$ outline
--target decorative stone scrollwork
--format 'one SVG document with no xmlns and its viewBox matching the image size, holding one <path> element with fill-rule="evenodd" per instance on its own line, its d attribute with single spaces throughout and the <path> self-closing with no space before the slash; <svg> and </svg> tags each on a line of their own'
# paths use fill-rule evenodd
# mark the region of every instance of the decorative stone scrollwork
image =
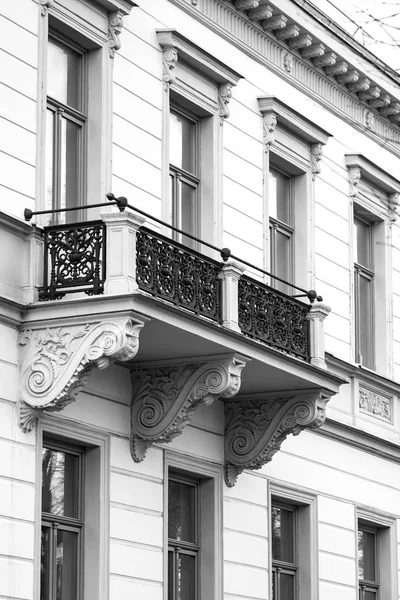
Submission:
<svg viewBox="0 0 400 600">
<path fill-rule="evenodd" d="M 198 406 L 202 403 L 208 405 L 218 398 L 229 398 L 235 395 L 239 390 L 241 381 L 241 372 L 246 362 L 240 357 L 234 355 L 205 363 L 184 365 L 180 364 L 164 367 L 155 367 L 132 371 L 133 393 L 131 407 L 131 454 L 134 461 L 139 462 L 144 459 L 147 449 L 155 442 L 169 443 L 181 433 L 186 425 L 191 421 Z"/>
<path fill-rule="evenodd" d="M 264 116 L 263 121 L 263 140 L 264 150 L 267 154 L 275 141 L 274 133 L 277 123 L 277 119 L 274 113 L 269 113 Z"/>
<path fill-rule="evenodd" d="M 325 421 L 325 408 L 329 398 L 329 394 L 324 394 L 323 390 L 319 389 L 313 391 L 299 392 L 295 395 L 283 392 L 273 396 L 248 398 L 225 402 L 225 481 L 228 487 L 234 486 L 238 476 L 245 469 L 258 469 L 271 460 L 273 456 L 280 448 L 282 443 L 289 434 L 297 435 L 306 428 L 319 428 Z"/>
<path fill-rule="evenodd" d="M 357 196 L 357 187 L 360 181 L 361 177 L 361 172 L 360 168 L 356 167 L 351 167 L 349 170 L 349 194 L 351 198 L 353 198 Z"/>
<path fill-rule="evenodd" d="M 218 104 L 219 108 L 220 124 L 222 125 L 225 119 L 227 119 L 230 115 L 229 107 L 228 105 L 232 97 L 232 84 L 228 82 L 219 86 L 218 91 Z"/>
<path fill-rule="evenodd" d="M 388 198 L 388 206 L 390 221 L 394 222 L 398 219 L 398 215 L 400 203 L 400 194 L 398 193 L 393 193 L 395 194 L 391 194 Z"/>
<path fill-rule="evenodd" d="M 54 0 L 39 0 L 39 4 L 41 7 L 41 14 L 44 18 L 46 16 L 49 8 L 51 8 L 54 4 Z"/>
<path fill-rule="evenodd" d="M 178 53 L 177 49 L 171 46 L 164 49 L 162 54 L 163 74 L 164 89 L 168 92 L 170 85 L 174 83 L 176 79 L 175 68 L 178 61 Z"/>
<path fill-rule="evenodd" d="M 126 361 L 132 359 L 138 351 L 138 335 L 144 323 L 128 318 L 104 322 L 98 321 L 90 323 L 41 329 L 22 330 L 19 341 L 21 373 L 20 404 L 20 415 L 21 427 L 25 430 L 30 430 L 39 416 L 42 410 L 60 410 L 75 399 L 77 395 L 86 384 L 89 375 L 95 368 L 104 369 L 116 361 Z"/>
<path fill-rule="evenodd" d="M 108 27 L 109 43 L 109 53 L 111 58 L 114 58 L 115 54 L 121 47 L 120 35 L 123 27 L 123 19 L 121 14 L 117 11 L 109 15 Z"/>
<path fill-rule="evenodd" d="M 311 159 L 311 172 L 313 182 L 316 178 L 316 175 L 321 172 L 320 160 L 321 161 L 323 153 L 323 144 L 319 143 L 315 144 L 311 145 L 310 151 Z"/>
</svg>

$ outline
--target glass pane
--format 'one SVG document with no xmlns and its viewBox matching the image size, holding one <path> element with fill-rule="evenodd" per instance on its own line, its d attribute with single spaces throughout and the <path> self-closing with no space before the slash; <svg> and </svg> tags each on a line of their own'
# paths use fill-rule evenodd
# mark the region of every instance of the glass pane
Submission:
<svg viewBox="0 0 400 600">
<path fill-rule="evenodd" d="M 370 368 L 374 368 L 373 337 L 373 307 L 372 303 L 373 281 L 359 273 L 358 275 L 359 297 L 357 298 L 359 310 L 358 325 L 359 342 L 360 346 L 358 350 L 360 362 L 365 366 Z"/>
<path fill-rule="evenodd" d="M 375 534 L 371 532 L 363 531 L 363 548 L 364 570 L 364 580 L 375 581 Z"/>
<path fill-rule="evenodd" d="M 372 269 L 371 260 L 371 225 L 359 219 L 354 218 L 354 222 L 355 242 L 354 247 L 355 255 L 354 260 L 359 264 L 368 268 Z"/>
<path fill-rule="evenodd" d="M 42 511 L 44 512 L 78 518 L 78 510 L 78 457 L 65 452 L 44 448 L 42 455 Z"/>
<path fill-rule="evenodd" d="M 277 579 L 277 574 L 276 570 L 273 569 L 272 574 L 272 600 L 276 600 Z"/>
<path fill-rule="evenodd" d="M 78 201 L 79 171 L 79 136 L 81 129 L 79 125 L 66 119 L 62 119 L 61 152 L 61 204 L 60 208 L 69 208 L 77 205 Z"/>
<path fill-rule="evenodd" d="M 49 592 L 50 578 L 51 553 L 50 546 L 51 527 L 42 527 L 41 540 L 41 563 L 40 586 L 40 600 L 49 600 L 50 596 Z"/>
<path fill-rule="evenodd" d="M 55 114 L 52 110 L 47 110 L 46 125 L 46 133 L 45 164 L 45 209 L 50 210 L 54 208 L 53 203 L 53 179 L 54 157 L 54 122 Z"/>
<path fill-rule="evenodd" d="M 78 553 L 78 533 L 68 531 L 58 530 L 57 535 L 56 564 L 57 573 L 56 586 L 56 600 L 75 600 L 77 597 L 77 575 Z"/>
<path fill-rule="evenodd" d="M 290 244 L 291 240 L 289 236 L 284 233 L 277 230 L 276 233 L 276 275 L 287 281 L 290 281 Z"/>
<path fill-rule="evenodd" d="M 272 559 L 293 563 L 294 561 L 294 526 L 293 511 L 273 506 L 271 513 L 272 545 Z"/>
<path fill-rule="evenodd" d="M 185 170 L 196 175 L 195 151 L 196 137 L 196 123 L 180 114 L 170 112 L 170 164 L 174 166 Z"/>
<path fill-rule="evenodd" d="M 280 596 L 281 600 L 294 600 L 294 587 L 295 579 L 294 574 L 290 574 L 282 572 L 280 574 Z"/>
<path fill-rule="evenodd" d="M 177 586 L 177 592 L 176 600 L 196 600 L 196 556 L 191 555 L 179 554 L 178 559 Z"/>
<path fill-rule="evenodd" d="M 170 480 L 168 491 L 168 535 L 170 539 L 180 540 L 195 543 L 196 539 L 196 487 L 192 485 L 187 484 Z"/>
<path fill-rule="evenodd" d="M 289 177 L 278 171 L 271 169 L 269 175 L 269 216 L 287 224 L 290 224 L 290 177 Z"/>
<path fill-rule="evenodd" d="M 168 600 L 175 600 L 174 597 L 174 551 L 169 549 L 168 554 Z"/>
<path fill-rule="evenodd" d="M 359 579 L 363 580 L 364 578 L 364 561 L 363 540 L 363 531 L 358 530 L 358 567 Z"/>
<path fill-rule="evenodd" d="M 82 55 L 67 46 L 53 40 L 49 40 L 48 46 L 47 83 L 47 95 L 65 104 L 77 109 L 81 109 L 80 94 L 80 84 Z"/>
<path fill-rule="evenodd" d="M 365 590 L 364 593 L 364 600 L 377 600 L 378 595 L 377 594 L 377 590 Z"/>
<path fill-rule="evenodd" d="M 180 217 L 181 229 L 194 235 L 195 233 L 195 216 L 196 194 L 196 189 L 189 185 L 181 181 L 181 213 Z"/>
</svg>

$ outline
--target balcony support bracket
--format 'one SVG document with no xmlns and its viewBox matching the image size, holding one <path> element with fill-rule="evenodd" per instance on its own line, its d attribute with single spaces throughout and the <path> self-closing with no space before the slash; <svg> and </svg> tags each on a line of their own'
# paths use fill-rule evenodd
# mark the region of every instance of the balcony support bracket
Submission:
<svg viewBox="0 0 400 600">
<path fill-rule="evenodd" d="M 325 407 L 332 393 L 324 389 L 319 388 L 311 390 L 271 393 L 232 400 L 224 403 L 225 411 L 225 481 L 228 487 L 233 487 L 239 475 L 246 469 L 256 470 L 260 468 L 271 460 L 273 456 L 280 448 L 282 443 L 289 434 L 297 435 L 306 428 L 313 429 L 320 427 L 325 421 Z"/>
<path fill-rule="evenodd" d="M 25 433 L 32 430 L 43 412 L 59 411 L 75 400 L 79 392 L 85 387 L 89 375 L 96 369 L 105 369 L 114 362 L 131 360 L 137 353 L 139 345 L 139 333 L 145 322 L 128 317 L 116 317 L 111 320 L 101 320 L 98 315 L 94 318 L 86 317 L 84 322 L 80 319 L 76 322 L 54 327 L 42 325 L 38 327 L 34 325 L 21 331 L 19 339 L 20 361 L 20 386 L 19 401 L 20 425 Z"/>
<path fill-rule="evenodd" d="M 141 462 L 145 457 L 148 448 L 155 443 L 168 443 L 181 434 L 184 428 L 192 419 L 198 407 L 202 404 L 209 405 L 217 398 L 231 398 L 239 391 L 241 380 L 241 372 L 246 363 L 246 358 L 234 354 L 220 356 L 207 362 L 199 362 L 194 359 L 189 363 L 136 369 L 132 371 L 132 385 L 133 393 L 131 407 L 131 454 L 134 462 Z"/>
</svg>

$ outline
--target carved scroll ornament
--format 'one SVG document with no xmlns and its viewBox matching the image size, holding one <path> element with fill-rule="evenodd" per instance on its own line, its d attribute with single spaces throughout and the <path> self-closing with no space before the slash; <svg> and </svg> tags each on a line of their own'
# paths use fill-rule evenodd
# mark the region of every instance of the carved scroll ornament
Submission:
<svg viewBox="0 0 400 600">
<path fill-rule="evenodd" d="M 226 118 L 227 119 L 230 115 L 229 107 L 228 105 L 232 97 L 232 84 L 228 82 L 223 84 L 219 86 L 218 91 L 218 100 L 220 120 L 221 126 Z"/>
<path fill-rule="evenodd" d="M 21 332 L 19 341 L 21 358 L 20 417 L 21 427 L 26 431 L 30 431 L 43 410 L 60 410 L 73 401 L 87 382 L 88 376 L 95 368 L 104 369 L 116 361 L 126 361 L 132 359 L 138 351 L 138 336 L 143 324 L 128 318 L 108 321 L 33 330 L 25 330 Z"/>
<path fill-rule="evenodd" d="M 325 406 L 329 399 L 320 390 L 289 395 L 288 393 L 271 397 L 257 397 L 225 402 L 225 481 L 228 487 L 234 486 L 238 476 L 245 469 L 258 469 L 271 460 L 273 456 L 280 448 L 282 443 L 289 434 L 297 435 L 306 428 L 316 428 L 321 426 L 325 419 Z"/>
<path fill-rule="evenodd" d="M 263 118 L 263 142 L 264 150 L 267 154 L 275 141 L 274 132 L 276 128 L 277 124 L 277 119 L 274 113 L 268 113 Z"/>
<path fill-rule="evenodd" d="M 357 187 L 361 179 L 361 172 L 360 168 L 356 167 L 353 167 L 349 168 L 349 194 L 351 198 L 357 197 L 358 193 Z"/>
<path fill-rule="evenodd" d="M 134 461 L 139 462 L 143 460 L 149 447 L 155 442 L 170 442 L 183 431 L 184 427 L 191 421 L 198 406 L 202 403 L 208 405 L 218 398 L 229 398 L 235 395 L 239 390 L 241 381 L 241 372 L 245 364 L 244 360 L 240 357 L 234 355 L 205 363 L 184 365 L 180 364 L 166 367 L 155 367 L 132 371 L 133 396 L 131 406 L 131 454 Z"/>
<path fill-rule="evenodd" d="M 114 12 L 109 15 L 109 26 L 108 30 L 109 38 L 109 53 L 111 58 L 114 58 L 115 54 L 121 47 L 121 43 L 120 36 L 123 26 L 123 20 L 122 15 L 118 12 Z"/>
<path fill-rule="evenodd" d="M 171 84 L 173 84 L 176 80 L 175 68 L 177 64 L 178 60 L 178 53 L 177 49 L 172 46 L 163 49 L 162 55 L 163 73 L 164 90 L 168 91 Z"/>
<path fill-rule="evenodd" d="M 322 158 L 323 152 L 323 144 L 319 143 L 311 145 L 311 166 L 312 180 L 315 180 L 317 174 L 321 173 L 321 169 L 320 162 Z"/>
</svg>

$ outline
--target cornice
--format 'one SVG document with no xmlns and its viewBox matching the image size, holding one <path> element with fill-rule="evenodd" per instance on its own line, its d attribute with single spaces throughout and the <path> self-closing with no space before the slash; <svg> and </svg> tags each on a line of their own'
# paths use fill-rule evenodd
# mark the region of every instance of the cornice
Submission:
<svg viewBox="0 0 400 600">
<path fill-rule="evenodd" d="M 129 15 L 133 7 L 139 6 L 138 4 L 132 0 L 93 0 L 95 4 L 99 5 L 106 9 L 110 13 L 118 11 L 125 15 Z"/>
<path fill-rule="evenodd" d="M 355 168 L 360 169 L 361 177 L 371 182 L 387 194 L 393 194 L 400 193 L 400 181 L 391 176 L 377 165 L 365 157 L 361 154 L 345 154 L 345 161 L 348 169 Z"/>
<path fill-rule="evenodd" d="M 397 124 L 400 123 L 400 102 L 366 75 L 345 60 L 314 36 L 269 3 L 272 13 L 270 17 L 257 11 L 259 0 L 254 0 L 251 7 L 240 11 L 231 4 L 220 0 L 198 0 L 195 4 L 190 0 L 169 0 L 253 58 L 270 69 L 299 90 L 324 106 L 343 120 L 395 154 L 400 156 L 400 131 Z M 235 5 L 241 7 L 240 0 Z"/>
<path fill-rule="evenodd" d="M 360 364 L 346 362 L 326 352 L 326 361 L 329 368 L 336 373 L 340 373 L 340 376 L 349 378 L 354 377 L 365 383 L 373 386 L 387 393 L 388 393 L 400 396 L 400 383 L 376 372 L 363 368 Z"/>
</svg>

